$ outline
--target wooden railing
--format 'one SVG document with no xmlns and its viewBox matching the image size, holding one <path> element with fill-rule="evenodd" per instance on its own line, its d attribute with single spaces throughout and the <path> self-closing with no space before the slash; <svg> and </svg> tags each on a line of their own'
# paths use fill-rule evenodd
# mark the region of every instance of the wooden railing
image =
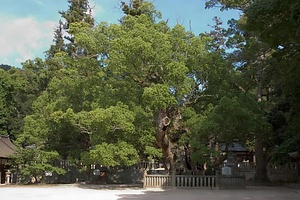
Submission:
<svg viewBox="0 0 300 200">
<path fill-rule="evenodd" d="M 171 187 L 182 188 L 212 188 L 210 189 L 217 188 L 221 189 L 238 188 L 245 188 L 245 178 L 241 176 L 208 176 L 186 175 L 149 175 L 145 174 L 144 177 L 144 188 L 154 187 L 163 188 Z"/>
<path fill-rule="evenodd" d="M 200 188 L 207 187 L 212 188 L 216 187 L 216 176 L 204 176 L 186 175 L 175 175 L 175 187 L 186 188 Z"/>
<path fill-rule="evenodd" d="M 189 188 L 210 187 L 216 187 L 216 176 L 204 176 L 184 175 L 145 175 L 144 178 L 144 187 L 170 187 Z"/>
<path fill-rule="evenodd" d="M 144 180 L 143 182 L 144 188 L 151 187 L 173 187 L 174 183 L 173 184 L 174 179 L 175 181 L 174 176 L 170 175 L 144 175 Z"/>
</svg>

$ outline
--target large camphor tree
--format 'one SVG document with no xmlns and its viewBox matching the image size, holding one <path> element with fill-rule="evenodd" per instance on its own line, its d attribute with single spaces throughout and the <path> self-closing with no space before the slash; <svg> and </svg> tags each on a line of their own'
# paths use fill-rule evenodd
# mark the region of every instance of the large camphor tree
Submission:
<svg viewBox="0 0 300 200">
<path fill-rule="evenodd" d="M 23 63 L 24 70 L 29 73 L 37 80 L 39 95 L 32 105 L 30 114 L 26 116 L 23 131 L 17 138 L 17 142 L 21 148 L 19 152 L 20 159 L 15 161 L 20 166 L 31 166 L 27 169 L 35 170 L 35 176 L 43 171 L 53 159 L 68 159 L 80 164 L 88 165 L 97 163 L 106 166 L 130 166 L 141 160 L 150 159 L 163 159 L 166 167 L 170 173 L 175 172 L 176 168 L 193 169 L 198 165 L 211 162 L 215 167 L 227 158 L 219 158 L 218 145 L 222 143 L 227 146 L 234 142 L 248 144 L 259 138 L 264 142 L 269 138 L 269 129 L 266 119 L 268 108 L 265 104 L 267 98 L 265 95 L 270 87 L 267 83 L 273 83 L 274 79 L 269 74 L 270 57 L 269 46 L 256 42 L 257 36 L 251 32 L 251 38 L 247 37 L 246 31 L 232 22 L 232 28 L 228 33 L 219 27 L 220 22 L 216 19 L 215 30 L 208 34 L 195 35 L 179 25 L 170 28 L 166 22 L 159 19 L 161 15 L 149 1 L 133 0 L 128 3 L 120 2 L 124 15 L 118 24 L 109 24 L 103 21 L 95 26 L 87 0 L 69 0 L 70 5 L 68 11 L 60 11 L 62 18 L 54 33 L 54 43 L 47 52 L 45 61 L 37 59 Z M 40 166 L 32 166 L 33 162 L 27 163 L 26 154 L 34 156 L 43 155 L 37 162 Z M 234 36 L 228 39 L 228 43 L 237 50 L 229 54 L 224 49 L 227 39 L 225 33 Z M 243 9 L 249 6 L 243 1 Z M 214 5 L 217 1 L 209 1 Z M 259 48 L 259 52 L 252 51 Z M 265 149 L 260 145 L 260 150 Z"/>
</svg>

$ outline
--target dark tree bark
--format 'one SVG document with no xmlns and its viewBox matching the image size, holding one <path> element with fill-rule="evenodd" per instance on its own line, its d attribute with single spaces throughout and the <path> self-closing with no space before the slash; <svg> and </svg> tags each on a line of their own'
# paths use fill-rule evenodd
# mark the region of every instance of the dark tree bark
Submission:
<svg viewBox="0 0 300 200">
<path fill-rule="evenodd" d="M 172 151 L 173 146 L 174 148 L 174 144 L 172 144 L 171 139 L 169 135 L 170 123 L 170 119 L 167 114 L 167 112 L 163 110 L 159 110 L 157 115 L 156 124 L 157 129 L 156 132 L 156 142 L 159 148 L 160 147 L 161 148 L 164 156 L 166 160 L 166 167 L 168 168 L 169 172 L 170 173 L 176 172 L 175 171 L 175 167 L 174 154 Z"/>
<path fill-rule="evenodd" d="M 260 134 L 262 133 L 256 133 L 255 138 L 255 154 L 256 170 L 254 178 L 256 184 L 263 185 L 269 182 L 269 181 L 267 173 L 267 159 L 264 150 L 263 139 Z M 262 100 L 263 83 L 264 73 L 263 66 L 258 72 L 258 84 L 256 96 L 258 102 L 261 102 Z"/>
<path fill-rule="evenodd" d="M 267 173 L 267 159 L 264 149 L 263 143 L 262 143 L 260 138 L 257 138 L 255 141 L 255 153 L 256 165 L 256 169 L 254 178 L 256 186 L 257 185 L 264 185 L 268 183 L 269 181 L 269 179 Z"/>
</svg>

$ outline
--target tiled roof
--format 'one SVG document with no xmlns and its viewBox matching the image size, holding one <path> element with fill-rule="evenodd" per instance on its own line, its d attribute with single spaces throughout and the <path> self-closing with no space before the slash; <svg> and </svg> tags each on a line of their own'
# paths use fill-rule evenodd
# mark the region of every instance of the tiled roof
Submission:
<svg viewBox="0 0 300 200">
<path fill-rule="evenodd" d="M 1 136 L 0 134 L 0 158 L 3 157 L 1 158 L 6 158 L 10 156 L 15 152 L 16 146 L 12 143 L 8 137 L 4 136 Z"/>
<path fill-rule="evenodd" d="M 247 148 L 246 148 L 241 145 L 237 143 L 233 143 L 228 146 L 228 151 L 235 152 L 244 152 L 248 151 Z M 221 144 L 221 151 L 225 151 L 226 146 L 223 144 Z"/>
</svg>

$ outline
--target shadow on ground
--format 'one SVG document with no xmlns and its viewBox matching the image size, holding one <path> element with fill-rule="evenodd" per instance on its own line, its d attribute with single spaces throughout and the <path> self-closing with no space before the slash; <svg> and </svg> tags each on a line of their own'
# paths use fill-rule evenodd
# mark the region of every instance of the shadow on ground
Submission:
<svg viewBox="0 0 300 200">
<path fill-rule="evenodd" d="M 82 189 L 86 189 L 101 190 L 141 190 L 143 189 L 143 185 L 141 184 L 87 184 L 81 183 L 83 184 L 78 184 L 77 186 Z"/>
<path fill-rule="evenodd" d="M 254 186 L 248 187 L 245 189 L 217 190 L 219 189 L 157 189 L 145 189 L 140 185 L 102 185 L 82 184 L 78 184 L 78 187 L 82 189 L 101 190 L 115 190 L 120 191 L 116 194 L 118 200 L 158 200 L 156 199 L 163 200 L 300 200 L 300 187 L 282 187 L 268 186 L 262 187 Z"/>
<path fill-rule="evenodd" d="M 168 192 L 166 191 L 146 191 L 141 194 L 126 194 L 118 195 L 119 199 L 117 200 L 135 200 L 133 199 L 142 200 L 174 200 L 170 198 Z M 183 198 L 182 200 L 184 200 Z"/>
<path fill-rule="evenodd" d="M 203 189 L 171 189 L 159 191 L 144 191 L 140 194 L 124 194 L 118 195 L 118 200 L 130 200 L 134 199 L 143 200 L 158 200 L 156 199 L 163 200 L 300 200 L 300 190 L 295 188 L 281 187 L 250 187 L 246 189 L 226 190 L 221 190 L 213 189 L 215 190 Z"/>
</svg>

